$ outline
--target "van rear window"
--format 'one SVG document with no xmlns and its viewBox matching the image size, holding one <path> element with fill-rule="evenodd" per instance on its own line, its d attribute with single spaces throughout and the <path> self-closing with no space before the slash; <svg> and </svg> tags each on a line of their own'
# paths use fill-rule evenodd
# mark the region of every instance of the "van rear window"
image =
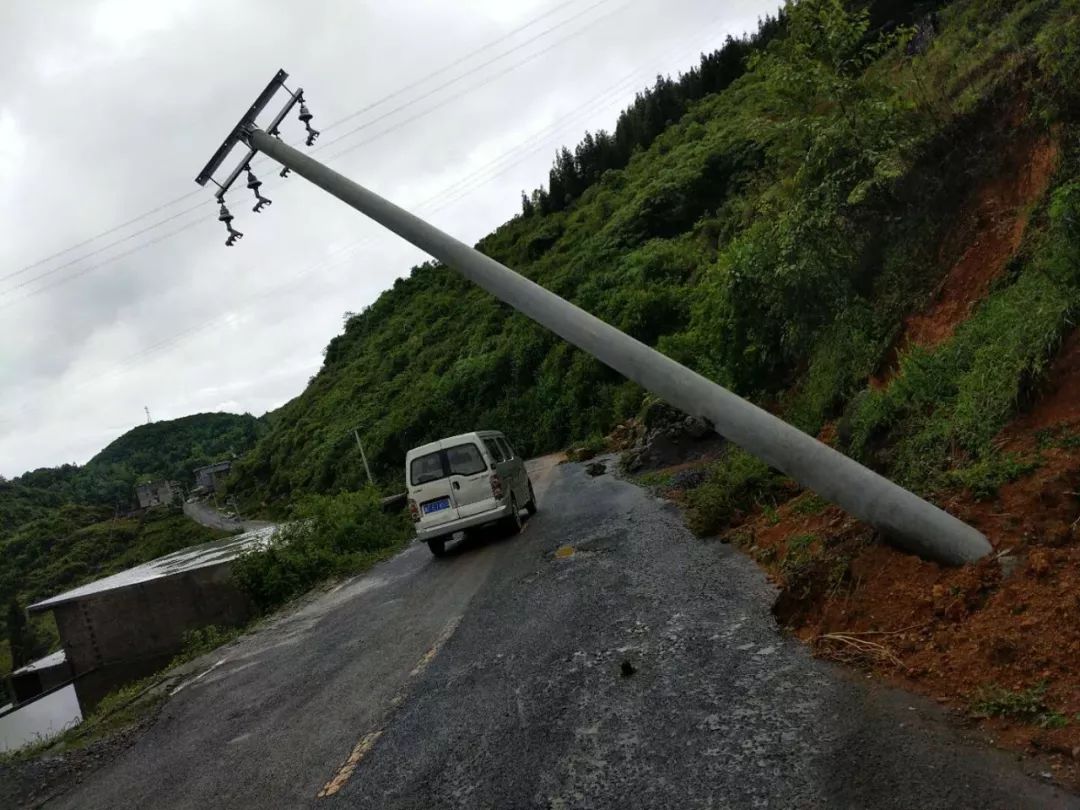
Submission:
<svg viewBox="0 0 1080 810">
<path fill-rule="evenodd" d="M 410 478 L 412 486 L 416 486 L 442 479 L 452 475 L 473 475 L 483 472 L 487 469 L 487 463 L 478 447 L 472 443 L 466 443 L 415 458 L 410 464 Z"/>
<path fill-rule="evenodd" d="M 411 464 L 410 476 L 412 485 L 419 485 L 441 479 L 445 476 L 441 451 L 437 451 L 414 459 Z"/>
</svg>

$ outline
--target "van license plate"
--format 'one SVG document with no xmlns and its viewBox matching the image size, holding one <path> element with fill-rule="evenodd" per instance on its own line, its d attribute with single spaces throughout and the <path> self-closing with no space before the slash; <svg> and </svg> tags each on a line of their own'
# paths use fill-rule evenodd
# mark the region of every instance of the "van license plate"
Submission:
<svg viewBox="0 0 1080 810">
<path fill-rule="evenodd" d="M 449 498 L 443 498 L 438 500 L 427 503 L 423 505 L 423 511 L 425 514 L 429 514 L 441 511 L 450 508 Z"/>
</svg>

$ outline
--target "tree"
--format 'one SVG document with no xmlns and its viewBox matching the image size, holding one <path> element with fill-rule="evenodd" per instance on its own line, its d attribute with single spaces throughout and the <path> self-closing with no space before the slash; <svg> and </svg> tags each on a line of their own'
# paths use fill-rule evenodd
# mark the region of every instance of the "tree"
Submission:
<svg viewBox="0 0 1080 810">
<path fill-rule="evenodd" d="M 523 197 L 523 214 L 530 215 L 526 200 L 532 201 L 532 209 L 544 214 L 564 210 L 609 169 L 621 169 L 627 165 L 636 150 L 648 148 L 667 126 L 681 118 L 693 101 L 723 90 L 746 72 L 748 55 L 764 49 L 783 32 L 788 12 L 783 10 L 776 16 L 767 16 L 759 22 L 757 31 L 747 37 L 736 39 L 729 36 L 721 50 L 701 56 L 700 66 L 692 68 L 675 80 L 658 75 L 655 85 L 636 95 L 634 100 L 619 116 L 613 134 L 602 130 L 593 134 L 586 132 L 583 139 L 573 152 L 565 148 L 559 151 L 549 175 L 548 190 L 536 189 L 530 197 Z"/>
<path fill-rule="evenodd" d="M 24 666 L 39 657 L 44 651 L 42 643 L 37 637 L 33 627 L 27 620 L 25 612 L 16 599 L 12 598 L 9 603 L 7 613 L 7 627 L 9 644 L 13 670 Z"/>
</svg>

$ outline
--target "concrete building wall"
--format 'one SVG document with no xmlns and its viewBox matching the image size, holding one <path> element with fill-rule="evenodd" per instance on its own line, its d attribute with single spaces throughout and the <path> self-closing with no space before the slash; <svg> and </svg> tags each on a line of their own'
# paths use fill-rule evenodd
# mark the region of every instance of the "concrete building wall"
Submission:
<svg viewBox="0 0 1080 810">
<path fill-rule="evenodd" d="M 140 508 L 144 509 L 162 505 L 170 505 L 179 495 L 179 487 L 175 482 L 165 481 L 158 481 L 150 483 L 136 485 L 136 493 Z"/>
<path fill-rule="evenodd" d="M 210 491 L 215 491 L 221 487 L 228 475 L 231 469 L 231 462 L 225 461 L 194 470 L 194 473 L 197 487 L 203 487 Z"/>
<path fill-rule="evenodd" d="M 236 626 L 243 624 L 253 615 L 253 605 L 231 580 L 231 563 L 223 563 L 123 588 L 99 593 L 57 606 L 53 611 L 84 712 L 88 711 L 113 688 L 156 671 L 169 662 L 184 646 L 184 636 L 188 631 L 209 625 Z"/>
</svg>

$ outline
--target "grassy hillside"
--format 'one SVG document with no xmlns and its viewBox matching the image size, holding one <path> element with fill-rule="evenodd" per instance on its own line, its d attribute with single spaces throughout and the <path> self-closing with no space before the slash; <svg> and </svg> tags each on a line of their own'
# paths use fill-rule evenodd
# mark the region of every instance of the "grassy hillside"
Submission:
<svg viewBox="0 0 1080 810">
<path fill-rule="evenodd" d="M 991 451 L 986 441 L 1007 417 L 1067 326 L 1076 288 L 1068 235 L 1076 204 L 1073 124 L 1077 59 L 1076 1 L 954 2 L 923 18 L 913 4 L 890 3 L 870 16 L 831 0 L 805 0 L 790 7 L 784 27 L 750 55 L 745 72 L 723 90 L 687 104 L 687 111 L 618 169 L 605 171 L 560 211 L 533 205 L 480 242 L 481 250 L 702 373 L 780 411 L 808 432 L 847 412 L 852 452 L 881 466 L 906 465 L 901 477 L 917 482 L 947 466 L 958 441 L 972 463 Z M 399 280 L 328 344 L 323 367 L 305 391 L 276 415 L 274 426 L 242 463 L 234 487 L 250 499 L 273 505 L 301 493 L 345 490 L 359 486 L 363 469 L 349 430 L 359 424 L 374 468 L 392 486 L 408 448 L 437 436 L 479 427 L 505 428 L 528 454 L 553 449 L 609 428 L 639 408 L 642 392 L 437 264 L 424 264 Z M 993 302 L 935 358 L 905 345 L 900 376 L 912 382 L 864 395 L 872 376 L 892 357 L 906 316 L 923 305 L 955 258 L 943 241 L 986 175 L 997 171 L 1010 144 L 1047 139 L 1053 132 L 1062 152 L 1051 192 L 1037 196 L 1031 222 L 1038 234 L 993 286 Z M 905 15 L 922 22 L 921 30 L 872 23 Z M 875 456 L 892 431 L 900 444 L 885 458 Z M 551 179 L 567 175 L 562 154 Z M 928 420 L 927 398 L 943 408 Z"/>
</svg>

